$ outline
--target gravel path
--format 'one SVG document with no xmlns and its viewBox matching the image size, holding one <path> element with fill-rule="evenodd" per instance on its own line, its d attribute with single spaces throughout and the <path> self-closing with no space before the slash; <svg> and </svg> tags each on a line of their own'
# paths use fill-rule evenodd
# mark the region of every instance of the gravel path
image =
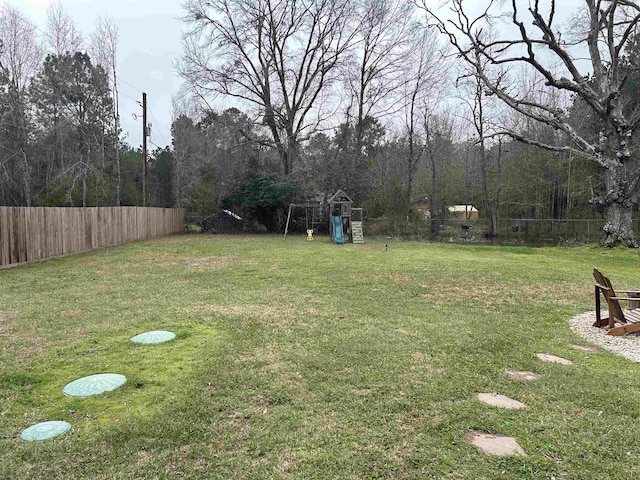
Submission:
<svg viewBox="0 0 640 480">
<path fill-rule="evenodd" d="M 636 333 L 624 336 L 612 336 L 606 335 L 607 328 L 597 328 L 592 326 L 595 319 L 595 310 L 578 315 L 569 321 L 570 327 L 587 341 L 627 358 L 635 362 L 640 362 L 640 334 Z M 602 313 L 604 317 L 608 316 L 606 311 Z"/>
</svg>

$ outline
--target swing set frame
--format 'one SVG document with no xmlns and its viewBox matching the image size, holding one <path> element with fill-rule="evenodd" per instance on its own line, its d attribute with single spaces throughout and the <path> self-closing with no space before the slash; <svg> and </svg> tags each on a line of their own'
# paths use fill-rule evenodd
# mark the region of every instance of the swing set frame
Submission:
<svg viewBox="0 0 640 480">
<path fill-rule="evenodd" d="M 300 204 L 290 204 L 289 206 L 287 218 L 284 235 L 284 239 L 286 239 L 292 211 L 295 208 L 305 208 L 306 231 L 314 230 L 313 225 L 315 223 L 316 213 L 316 209 L 322 209 L 326 207 L 326 204 L 320 203 L 302 203 Z M 311 228 L 309 228 L 309 208 L 312 211 L 311 216 Z M 321 211 L 320 211 L 318 217 L 319 219 L 321 216 Z"/>
</svg>

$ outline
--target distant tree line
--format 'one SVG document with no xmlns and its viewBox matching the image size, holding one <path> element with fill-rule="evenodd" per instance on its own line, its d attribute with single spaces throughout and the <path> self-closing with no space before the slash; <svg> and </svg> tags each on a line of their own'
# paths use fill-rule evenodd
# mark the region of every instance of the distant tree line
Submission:
<svg viewBox="0 0 640 480">
<path fill-rule="evenodd" d="M 407 0 L 323 0 L 299 1 L 189 0 L 184 4 L 186 29 L 179 68 L 186 86 L 174 100 L 172 145 L 152 151 L 148 163 L 148 205 L 178 206 L 203 217 L 226 207 L 275 231 L 282 226 L 286 204 L 324 200 L 340 187 L 373 217 L 413 218 L 415 201 L 428 198 L 431 209 L 430 229 L 437 230 L 451 204 L 474 204 L 480 211 L 490 237 L 497 234 L 500 218 L 569 219 L 605 218 L 604 244 L 636 246 L 630 220 L 637 209 L 640 169 L 637 142 L 640 37 L 636 28 L 640 13 L 637 2 L 577 2 L 571 31 L 560 38 L 554 2 L 537 2 L 527 12 L 483 10 L 476 15 L 459 0 L 449 1 L 454 20 L 440 19 L 441 13 Z M 142 205 L 141 152 L 120 140 L 116 64 L 117 30 L 109 19 L 100 19 L 90 43 L 83 42 L 58 2 L 51 7 L 42 51 L 42 36 L 19 11 L 5 5 L 0 13 L 0 204 L 7 205 Z M 574 58 L 589 57 L 592 67 L 581 74 Z M 511 25 L 515 40 L 504 40 L 499 33 Z M 236 106 L 217 108 L 219 98 Z"/>
<path fill-rule="evenodd" d="M 184 174 L 176 174 L 178 200 L 203 212 L 230 202 L 230 192 L 237 191 L 252 178 L 276 174 L 297 188 L 291 200 L 302 201 L 332 194 L 338 187 L 346 191 L 373 216 L 409 217 L 415 200 L 427 197 L 431 207 L 431 228 L 436 231 L 451 204 L 473 203 L 486 220 L 488 236 L 496 236 L 499 218 L 567 219 L 605 218 L 617 203 L 607 200 L 607 162 L 585 150 L 587 141 L 601 126 L 590 103 L 574 89 L 567 94 L 551 81 L 545 84 L 528 70 L 499 71 L 494 67 L 503 60 L 489 51 L 506 45 L 491 27 L 507 17 L 481 12 L 478 17 L 489 39 L 496 37 L 495 44 L 460 40 L 447 29 L 473 32 L 470 18 L 459 0 L 449 2 L 461 25 L 440 20 L 426 5 L 417 16 L 415 2 L 399 0 L 322 0 L 307 2 L 261 0 L 256 2 L 190 0 L 185 4 L 187 26 L 181 70 L 195 104 L 179 106 L 173 127 L 175 164 Z M 578 16 L 575 44 L 586 41 L 586 36 L 606 37 L 608 25 L 617 30 L 610 34 L 619 40 L 617 60 L 626 74 L 621 96 L 628 105 L 637 91 L 634 55 L 637 45 L 634 16 L 614 9 L 595 22 Z M 514 21 L 523 38 L 518 44 L 536 50 L 548 35 L 536 5 L 530 12 L 543 32 L 531 41 L 515 10 Z M 635 244 L 629 223 L 609 229 L 611 243 Z M 215 112 L 207 101 L 220 97 L 235 99 L 242 108 Z M 214 197 L 201 198 L 202 184 L 196 168 L 205 169 Z M 213 148 L 232 124 L 236 147 Z M 625 199 L 637 207 L 635 189 L 638 175 L 629 166 L 629 180 L 634 186 Z M 537 105 L 559 118 L 555 123 L 530 113 Z M 562 58 L 575 54 L 551 44 Z M 638 161 L 637 150 L 630 149 L 630 165 Z M 533 53 L 528 65 L 536 66 L 539 59 Z M 585 77 L 584 83 L 595 83 L 595 77 Z M 507 93 L 519 101 L 505 102 Z M 546 8 L 553 19 L 554 4 Z M 540 67 L 550 77 L 555 73 Z M 633 102 L 624 111 L 635 109 Z"/>
</svg>

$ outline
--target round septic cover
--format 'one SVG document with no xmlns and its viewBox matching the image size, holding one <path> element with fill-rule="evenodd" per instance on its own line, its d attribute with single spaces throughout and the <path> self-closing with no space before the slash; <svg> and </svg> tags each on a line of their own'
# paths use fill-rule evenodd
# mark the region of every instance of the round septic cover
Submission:
<svg viewBox="0 0 640 480">
<path fill-rule="evenodd" d="M 172 332 L 168 331 L 151 331 L 134 336 L 131 340 L 132 342 L 142 344 L 157 344 L 167 342 L 174 339 L 176 335 Z"/>
<path fill-rule="evenodd" d="M 64 394 L 69 396 L 86 397 L 100 394 L 105 392 L 114 390 L 122 385 L 126 382 L 126 378 L 124 375 L 114 374 L 97 374 L 78 379 L 66 385 L 63 390 Z"/>
<path fill-rule="evenodd" d="M 69 423 L 62 421 L 49 421 L 36 424 L 29 427 L 22 431 L 20 437 L 26 441 L 42 441 L 65 433 L 72 427 Z"/>
</svg>

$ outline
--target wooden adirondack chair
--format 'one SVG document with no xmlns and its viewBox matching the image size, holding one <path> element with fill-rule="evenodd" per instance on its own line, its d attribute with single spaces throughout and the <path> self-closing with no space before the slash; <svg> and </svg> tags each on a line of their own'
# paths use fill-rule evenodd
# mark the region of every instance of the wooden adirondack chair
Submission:
<svg viewBox="0 0 640 480">
<path fill-rule="evenodd" d="M 593 326 L 600 327 L 609 326 L 608 335 L 621 335 L 630 333 L 640 331 L 640 312 L 637 308 L 640 301 L 640 290 L 625 290 L 627 297 L 621 297 L 617 296 L 611 284 L 610 280 L 597 269 L 594 267 L 593 274 L 596 281 L 595 288 L 596 320 Z M 609 318 L 602 318 L 600 311 L 601 305 L 600 294 L 604 297 L 607 303 L 609 314 Z M 630 309 L 623 310 L 619 301 L 628 301 Z M 620 323 L 620 326 L 615 326 L 616 322 Z M 639 295 L 634 297 L 631 295 Z"/>
</svg>

